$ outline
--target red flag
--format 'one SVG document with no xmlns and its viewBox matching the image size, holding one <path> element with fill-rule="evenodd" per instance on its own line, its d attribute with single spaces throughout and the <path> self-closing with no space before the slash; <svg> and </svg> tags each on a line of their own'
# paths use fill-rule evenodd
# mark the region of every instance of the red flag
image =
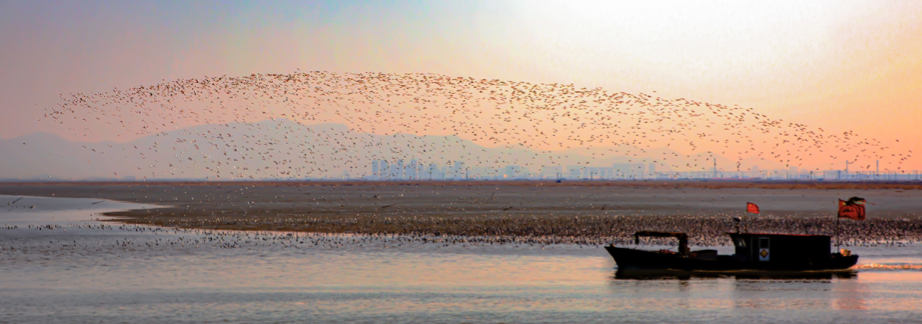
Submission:
<svg viewBox="0 0 922 324">
<path fill-rule="evenodd" d="M 847 201 L 839 199 L 838 218 L 845 218 L 854 220 L 863 221 L 866 219 L 865 201 L 863 198 L 853 197 Z"/>
<path fill-rule="evenodd" d="M 747 202 L 747 212 L 750 213 L 759 214 L 760 212 L 759 208 L 755 203 Z"/>
</svg>

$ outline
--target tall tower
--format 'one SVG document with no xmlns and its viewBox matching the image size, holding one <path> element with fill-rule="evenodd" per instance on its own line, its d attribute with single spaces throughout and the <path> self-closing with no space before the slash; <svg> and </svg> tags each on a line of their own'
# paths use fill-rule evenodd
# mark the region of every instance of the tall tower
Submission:
<svg viewBox="0 0 922 324">
<path fill-rule="evenodd" d="M 380 178 L 379 169 L 379 164 L 378 160 L 373 160 L 372 163 L 372 179 L 377 180 L 381 179 Z"/>
<path fill-rule="evenodd" d="M 464 163 L 460 161 L 454 161 L 454 163 L 449 172 L 451 174 L 451 178 L 454 179 L 458 179 L 463 177 L 464 175 L 463 171 L 464 169 Z"/>
<path fill-rule="evenodd" d="M 405 178 L 405 166 L 402 159 L 398 159 L 394 165 L 395 168 L 394 173 L 394 178 L 397 180 L 404 180 Z"/>
<path fill-rule="evenodd" d="M 430 163 L 429 168 L 427 173 L 428 179 L 428 180 L 432 180 L 434 176 L 437 176 L 439 171 L 438 170 L 438 166 L 434 163 Z"/>
<path fill-rule="evenodd" d="M 713 160 L 714 163 L 713 168 L 713 177 L 711 178 L 718 178 L 717 160 L 716 157 Z"/>
<path fill-rule="evenodd" d="M 412 159 L 411 158 L 410 163 L 407 167 L 407 179 L 412 180 L 417 180 L 418 178 L 419 169 L 418 167 L 418 163 L 416 159 Z"/>
</svg>

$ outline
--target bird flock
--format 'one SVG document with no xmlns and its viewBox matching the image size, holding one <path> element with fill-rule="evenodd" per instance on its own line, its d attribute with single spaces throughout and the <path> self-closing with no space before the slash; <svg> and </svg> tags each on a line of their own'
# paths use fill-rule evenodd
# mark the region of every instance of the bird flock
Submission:
<svg viewBox="0 0 922 324">
<path fill-rule="evenodd" d="M 44 119 L 71 130 L 75 136 L 88 138 L 149 139 L 140 146 L 85 146 L 87 151 L 105 158 L 107 153 L 136 154 L 145 161 L 136 167 L 144 178 L 156 179 L 187 174 L 208 174 L 210 179 L 234 180 L 324 177 L 344 170 L 356 175 L 369 175 L 370 160 L 392 161 L 418 159 L 420 164 L 460 161 L 472 166 L 519 165 L 535 169 L 572 162 L 565 154 L 583 150 L 590 159 L 574 162 L 587 168 L 619 157 L 631 163 L 655 164 L 661 170 L 707 171 L 718 157 L 733 161 L 723 169 L 746 171 L 746 159 L 766 160 L 779 165 L 819 171 L 851 165 L 852 171 L 869 170 L 879 162 L 884 171 L 901 172 L 912 152 L 898 152 L 887 143 L 848 131 L 834 132 L 771 117 L 755 109 L 640 93 L 613 92 L 600 88 L 582 88 L 571 84 L 537 83 L 428 74 L 300 72 L 190 78 L 112 91 L 63 95 L 61 105 L 49 109 Z M 189 217 L 189 210 L 172 211 L 174 217 L 121 219 L 126 222 L 182 228 L 238 229 L 360 234 L 368 236 L 393 235 L 415 242 L 474 242 L 480 244 L 564 244 L 597 245 L 628 242 L 635 230 L 688 231 L 696 245 L 727 245 L 725 233 L 731 229 L 730 215 L 605 217 L 593 214 L 541 217 L 419 217 L 407 214 L 371 217 L 317 218 L 279 214 L 229 214 Z M 847 225 L 840 233 L 845 244 L 896 244 L 918 241 L 922 232 L 917 220 L 882 219 Z M 763 219 L 748 224 L 754 229 L 825 234 L 832 232 L 828 219 L 808 218 Z M 338 123 L 347 127 L 328 127 L 322 132 L 300 126 Z M 523 154 L 475 154 L 503 147 Z M 406 140 L 417 136 L 440 136 L 434 141 Z M 162 160 L 157 156 L 165 151 L 174 157 Z"/>
<path fill-rule="evenodd" d="M 151 217 L 137 217 L 117 220 L 126 223 L 190 229 L 264 231 L 306 233 L 334 233 L 358 235 L 362 237 L 396 237 L 400 241 L 427 243 L 433 242 L 498 245 L 509 244 L 549 245 L 564 244 L 598 246 L 610 244 L 625 245 L 632 244 L 635 232 L 647 230 L 688 233 L 692 244 L 700 246 L 721 246 L 732 245 L 726 233 L 737 230 L 730 216 L 718 214 L 706 216 L 679 215 L 675 216 L 604 216 L 600 215 L 521 217 L 424 217 L 402 214 L 395 214 L 377 217 L 310 217 L 290 215 L 268 214 L 257 217 L 241 215 L 237 216 Z M 744 232 L 763 232 L 826 235 L 835 236 L 843 246 L 902 246 L 922 241 L 922 219 L 897 218 L 893 219 L 878 218 L 862 222 L 844 222 L 838 225 L 827 217 L 760 217 L 746 220 L 742 226 Z M 674 239 L 646 238 L 644 244 L 676 245 Z"/>
<path fill-rule="evenodd" d="M 633 163 L 656 164 L 661 170 L 708 171 L 717 156 L 727 160 L 721 168 L 728 171 L 747 171 L 746 158 L 809 170 L 842 169 L 848 162 L 852 171 L 873 170 L 878 160 L 883 171 L 906 172 L 903 164 L 913 152 L 899 152 L 886 143 L 848 131 L 835 132 L 770 117 L 754 109 L 710 103 L 684 98 L 663 98 L 656 94 L 615 92 L 599 88 L 581 88 L 571 84 L 521 82 L 428 74 L 299 72 L 284 74 L 253 74 L 246 76 L 217 76 L 176 80 L 112 91 L 63 95 L 61 105 L 49 109 L 43 119 L 68 129 L 77 137 L 129 140 L 153 135 L 148 147 L 127 148 L 144 159 L 155 152 L 170 152 L 174 158 L 168 161 L 152 157 L 136 168 L 144 178 L 167 178 L 178 173 L 159 171 L 154 166 L 170 170 L 195 170 L 216 179 L 265 179 L 322 177 L 345 170 L 354 175 L 368 175 L 370 160 L 419 159 L 421 164 L 443 162 L 446 155 L 472 166 L 520 165 L 534 169 L 567 162 L 555 153 L 583 149 L 591 159 L 574 163 L 589 166 L 618 157 Z M 275 127 L 260 122 L 283 119 L 302 126 L 336 122 L 348 126 L 308 138 L 301 127 Z M 528 149 L 528 154 L 485 157 L 473 153 L 491 148 Z M 381 139 L 413 135 L 439 135 L 442 142 L 388 142 Z M 88 146 L 87 150 L 102 157 L 116 149 Z M 185 135 L 166 137 L 167 132 L 186 129 Z M 539 154 L 551 154 L 550 159 L 537 159 Z M 215 125 L 211 128 L 188 128 L 197 125 Z"/>
<path fill-rule="evenodd" d="M 289 219 L 287 223 L 276 220 L 251 220 L 250 225 L 261 223 L 276 226 L 271 230 L 236 230 L 242 221 L 214 218 L 172 219 L 135 219 L 126 221 L 134 224 L 110 225 L 105 223 L 87 222 L 64 224 L 33 224 L 23 227 L 5 225 L 0 229 L 15 230 L 51 231 L 73 229 L 94 231 L 173 234 L 169 236 L 140 241 L 114 236 L 105 244 L 123 247 L 147 248 L 168 247 L 198 247 L 202 245 L 231 249 L 272 245 L 286 247 L 309 248 L 328 248 L 399 247 L 405 245 L 428 245 L 436 247 L 513 246 L 545 247 L 561 245 L 596 247 L 610 244 L 633 245 L 635 231 L 652 229 L 670 231 L 679 229 L 690 232 L 690 244 L 698 246 L 732 246 L 726 234 L 734 230 L 735 225 L 725 217 L 644 216 L 511 219 L 493 219 L 486 224 L 469 218 L 424 218 L 396 216 L 377 221 L 357 218 L 342 220 L 320 219 Z M 834 235 L 834 244 L 839 243 L 844 247 L 901 247 L 922 241 L 922 220 L 892 219 L 880 219 L 836 225 L 827 218 L 803 218 L 798 219 L 778 217 L 747 220 L 742 230 L 756 232 L 781 230 L 790 233 Z M 641 245 L 677 246 L 676 240 L 667 238 L 643 238 Z M 80 247 L 75 243 L 64 241 L 62 247 Z M 61 244 L 59 237 L 49 244 Z M 8 252 L 17 250 L 12 246 Z M 83 242 L 84 248 L 90 243 Z"/>
</svg>

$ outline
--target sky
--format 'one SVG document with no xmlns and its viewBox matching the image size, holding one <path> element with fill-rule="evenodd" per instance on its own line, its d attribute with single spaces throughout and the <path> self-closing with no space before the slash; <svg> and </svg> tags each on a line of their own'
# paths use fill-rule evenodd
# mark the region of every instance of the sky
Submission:
<svg viewBox="0 0 922 324">
<path fill-rule="evenodd" d="M 540 83 L 573 83 L 577 86 L 635 93 L 642 92 L 752 108 L 771 116 L 836 132 L 851 131 L 887 142 L 896 150 L 922 150 L 922 70 L 922 1 L 736 1 L 716 2 L 663 1 L 631 2 L 601 1 L 266 1 L 7 1 L 0 3 L 0 138 L 6 139 L 43 131 L 74 139 L 73 133 L 41 120 L 48 108 L 61 104 L 61 94 L 104 91 L 153 84 L 180 78 L 302 71 L 422 73 Z M 922 160 L 913 157 L 906 169 L 922 169 Z M 131 140 L 99 137 L 90 141 Z"/>
</svg>

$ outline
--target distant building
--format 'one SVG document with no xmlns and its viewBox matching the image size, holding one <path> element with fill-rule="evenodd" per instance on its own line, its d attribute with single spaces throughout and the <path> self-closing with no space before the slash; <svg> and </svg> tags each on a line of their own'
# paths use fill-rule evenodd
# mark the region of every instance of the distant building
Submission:
<svg viewBox="0 0 922 324">
<path fill-rule="evenodd" d="M 591 179 L 595 180 L 604 179 L 610 179 L 614 178 L 614 168 L 610 167 L 587 167 L 582 170 L 584 171 L 583 178 Z"/>
<path fill-rule="evenodd" d="M 544 166 L 541 170 L 541 177 L 548 179 L 560 179 L 564 176 L 563 172 L 563 168 L 560 166 Z"/>
<path fill-rule="evenodd" d="M 567 179 L 581 179 L 581 178 L 583 167 L 577 166 L 569 165 L 565 168 L 567 169 L 566 176 Z"/>
<path fill-rule="evenodd" d="M 503 174 L 504 178 L 509 179 L 520 179 L 527 178 L 529 173 L 527 169 L 517 165 L 509 165 L 504 168 Z"/>
<path fill-rule="evenodd" d="M 454 162 L 450 169 L 448 170 L 447 175 L 450 179 L 463 179 L 463 178 L 466 173 L 464 167 L 464 163 L 460 161 L 454 161 Z"/>
<path fill-rule="evenodd" d="M 406 178 L 409 180 L 416 180 L 419 178 L 418 174 L 418 170 L 419 166 L 416 159 L 412 159 L 406 169 Z"/>
<path fill-rule="evenodd" d="M 394 174 L 393 178 L 397 180 L 404 180 L 405 178 L 405 168 L 403 164 L 403 160 L 399 158 L 393 166 L 394 168 Z"/>
<path fill-rule="evenodd" d="M 432 163 L 433 164 L 429 164 L 428 170 L 427 170 L 425 175 L 428 180 L 430 180 L 441 179 L 438 176 L 440 172 L 439 168 L 436 164 Z"/>
<path fill-rule="evenodd" d="M 372 179 L 377 180 L 381 179 L 380 178 L 379 167 L 379 161 L 377 160 L 373 160 L 372 163 Z"/>
<path fill-rule="evenodd" d="M 379 163 L 379 180 L 387 180 L 391 179 L 391 171 L 387 161 L 382 159 Z"/>
<path fill-rule="evenodd" d="M 619 179 L 633 179 L 642 178 L 646 170 L 646 165 L 642 163 L 622 163 L 620 164 L 614 164 L 613 167 L 614 173 L 613 177 Z"/>
</svg>

